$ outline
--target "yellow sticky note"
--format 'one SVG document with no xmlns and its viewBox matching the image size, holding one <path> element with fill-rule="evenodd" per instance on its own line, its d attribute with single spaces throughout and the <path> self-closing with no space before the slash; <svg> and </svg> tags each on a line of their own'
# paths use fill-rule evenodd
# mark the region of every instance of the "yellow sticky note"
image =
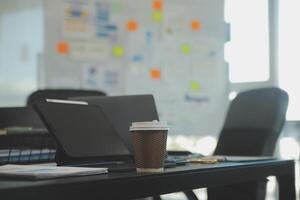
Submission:
<svg viewBox="0 0 300 200">
<path fill-rule="evenodd" d="M 181 47 L 181 52 L 186 55 L 190 54 L 191 50 L 191 46 L 188 44 L 182 44 Z"/>
<path fill-rule="evenodd" d="M 120 45 L 114 45 L 112 51 L 114 52 L 112 52 L 115 57 L 122 57 L 124 54 L 124 48 Z"/>
<path fill-rule="evenodd" d="M 157 22 L 161 22 L 163 17 L 162 14 L 162 12 L 158 10 L 154 11 L 153 10 L 152 16 L 153 20 Z"/>
<path fill-rule="evenodd" d="M 196 81 L 192 81 L 190 85 L 190 89 L 193 91 L 200 91 L 201 87 L 200 83 Z"/>
</svg>

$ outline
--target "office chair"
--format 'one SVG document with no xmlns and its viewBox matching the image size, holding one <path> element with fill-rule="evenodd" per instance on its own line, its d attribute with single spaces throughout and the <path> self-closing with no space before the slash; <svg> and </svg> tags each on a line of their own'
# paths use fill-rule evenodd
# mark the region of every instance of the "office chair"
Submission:
<svg viewBox="0 0 300 200">
<path fill-rule="evenodd" d="M 256 156 L 272 156 L 274 152 L 277 140 L 282 130 L 285 120 L 285 116 L 288 105 L 288 94 L 284 91 L 275 87 L 255 89 L 239 93 L 236 98 L 232 101 L 228 111 L 224 125 L 219 138 L 217 146 L 214 153 L 216 155 Z M 266 178 L 265 180 L 249 182 L 244 184 L 232 185 L 213 188 L 208 188 L 208 200 L 219 200 L 223 199 L 238 200 L 261 200 L 265 199 L 266 187 Z"/>
<path fill-rule="evenodd" d="M 274 152 L 276 143 L 284 125 L 285 121 L 285 116 L 288 104 L 288 94 L 284 91 L 275 87 L 255 89 L 239 93 L 231 103 L 215 150 L 214 155 L 253 156 L 272 156 Z M 221 200 L 225 199 L 236 200 L 265 200 L 266 186 L 267 179 L 263 180 L 250 182 L 241 184 L 211 188 L 207 188 L 208 200 Z M 197 200 L 197 198 L 193 191 L 185 191 L 186 197 L 190 200 Z"/>
<path fill-rule="evenodd" d="M 0 108 L 0 128 L 11 127 L 17 126 L 39 128 L 45 128 L 44 125 L 37 114 L 32 107 L 4 107 Z"/>
<path fill-rule="evenodd" d="M 35 101 L 39 101 L 47 98 L 58 99 L 68 99 L 68 97 L 90 96 L 105 96 L 106 94 L 105 92 L 93 90 L 85 90 L 67 89 L 45 89 L 43 90 L 39 90 L 32 93 L 31 93 L 27 99 L 27 105 L 32 105 Z"/>
</svg>

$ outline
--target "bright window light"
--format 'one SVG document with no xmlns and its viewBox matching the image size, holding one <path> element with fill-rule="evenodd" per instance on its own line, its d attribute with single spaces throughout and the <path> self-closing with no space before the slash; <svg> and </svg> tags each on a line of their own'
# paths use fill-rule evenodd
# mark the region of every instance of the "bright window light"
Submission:
<svg viewBox="0 0 300 200">
<path fill-rule="evenodd" d="M 211 136 L 206 136 L 198 140 L 195 146 L 196 152 L 202 153 L 204 155 L 212 155 L 217 143 L 216 138 Z"/>
<path fill-rule="evenodd" d="M 277 182 L 276 181 L 276 177 L 272 176 L 271 176 L 266 179 L 268 179 L 267 184 L 267 190 L 266 199 L 268 200 L 275 199 L 277 198 L 274 198 L 276 190 L 276 186 Z"/>
<path fill-rule="evenodd" d="M 267 81 L 270 75 L 269 72 L 269 25 L 268 21 L 269 17 L 268 10 L 268 0 L 226 0 L 225 9 L 225 19 L 231 24 L 231 41 L 226 45 L 225 52 L 225 57 L 229 64 L 229 78 L 232 83 L 248 82 Z"/>
<path fill-rule="evenodd" d="M 292 0 L 286 0 L 282 1 L 279 1 L 279 58 L 279 85 L 289 93 L 289 106 L 287 114 L 287 120 L 300 120 L 300 92 L 299 88 L 300 82 L 299 74 L 300 60 L 299 56 L 300 40 L 300 28 L 297 24 L 300 17 L 300 11 L 299 13 L 300 5 L 300 1 Z"/>
<path fill-rule="evenodd" d="M 235 91 L 233 91 L 229 93 L 229 99 L 230 101 L 234 99 L 237 95 L 237 92 Z"/>
<path fill-rule="evenodd" d="M 209 136 L 199 137 L 191 136 L 179 135 L 177 136 L 169 136 L 168 139 L 171 142 L 168 142 L 168 150 L 187 150 L 196 153 L 200 153 L 204 155 L 211 155 L 213 152 L 215 148 L 217 143 L 217 139 L 215 137 Z"/>
<path fill-rule="evenodd" d="M 290 137 L 284 137 L 286 138 L 282 138 L 279 143 L 280 153 L 281 157 L 285 159 L 298 159 L 300 154 L 300 148 L 299 143 L 294 139 L 296 138 Z"/>
<path fill-rule="evenodd" d="M 160 196 L 162 200 L 174 200 L 185 199 L 186 195 L 185 197 L 184 193 L 180 192 L 176 192 L 178 193 L 165 194 Z"/>
<path fill-rule="evenodd" d="M 183 136 L 185 135 L 180 135 L 176 137 L 175 142 L 175 147 L 176 145 L 178 149 L 180 149 L 187 150 L 193 152 L 194 148 L 194 141 L 191 137 Z"/>
<path fill-rule="evenodd" d="M 26 100 L 29 94 L 37 89 L 38 85 L 38 65 L 40 56 L 39 56 L 43 49 L 43 12 L 42 1 L 35 0 L 30 3 L 23 1 L 1 1 L 0 5 L 0 92 L 0 107 L 9 107 L 22 106 L 26 104 Z"/>
</svg>

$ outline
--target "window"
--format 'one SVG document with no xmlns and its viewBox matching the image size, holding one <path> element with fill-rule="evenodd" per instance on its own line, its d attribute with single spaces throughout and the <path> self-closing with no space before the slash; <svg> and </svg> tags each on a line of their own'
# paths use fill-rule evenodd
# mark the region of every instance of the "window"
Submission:
<svg viewBox="0 0 300 200">
<path fill-rule="evenodd" d="M 299 70 L 300 66 L 300 55 L 299 51 L 300 45 L 300 28 L 298 24 L 298 20 L 300 17 L 300 1 L 292 0 L 285 0 L 283 1 L 279 1 L 279 55 L 279 70 L 278 68 L 279 76 L 279 83 L 280 87 L 284 88 L 289 94 L 290 99 L 289 104 L 287 115 L 287 120 L 300 120 L 300 78 Z"/>
<path fill-rule="evenodd" d="M 38 72 L 38 57 L 42 50 L 43 42 L 43 16 L 41 2 L 38 0 L 31 0 L 30 2 L 17 0 L 13 0 L 9 1 L 1 1 L 0 6 L 0 107 L 9 106 L 21 106 L 25 104 L 28 95 L 37 88 Z"/>
<path fill-rule="evenodd" d="M 227 43 L 225 50 L 225 58 L 229 63 L 229 78 L 232 83 L 267 81 L 270 75 L 269 52 L 269 25 L 268 0 L 225 0 L 225 20 L 231 25 L 231 41 Z"/>
</svg>

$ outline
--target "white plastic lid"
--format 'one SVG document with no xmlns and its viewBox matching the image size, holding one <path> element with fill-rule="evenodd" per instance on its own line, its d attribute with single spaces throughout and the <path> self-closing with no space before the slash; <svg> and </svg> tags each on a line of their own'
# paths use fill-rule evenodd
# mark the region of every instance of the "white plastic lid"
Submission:
<svg viewBox="0 0 300 200">
<path fill-rule="evenodd" d="M 162 121 L 152 120 L 154 121 L 137 122 L 133 122 L 130 128 L 130 131 L 134 131 L 153 130 L 169 130 L 169 128 L 167 122 L 163 121 Z"/>
</svg>

